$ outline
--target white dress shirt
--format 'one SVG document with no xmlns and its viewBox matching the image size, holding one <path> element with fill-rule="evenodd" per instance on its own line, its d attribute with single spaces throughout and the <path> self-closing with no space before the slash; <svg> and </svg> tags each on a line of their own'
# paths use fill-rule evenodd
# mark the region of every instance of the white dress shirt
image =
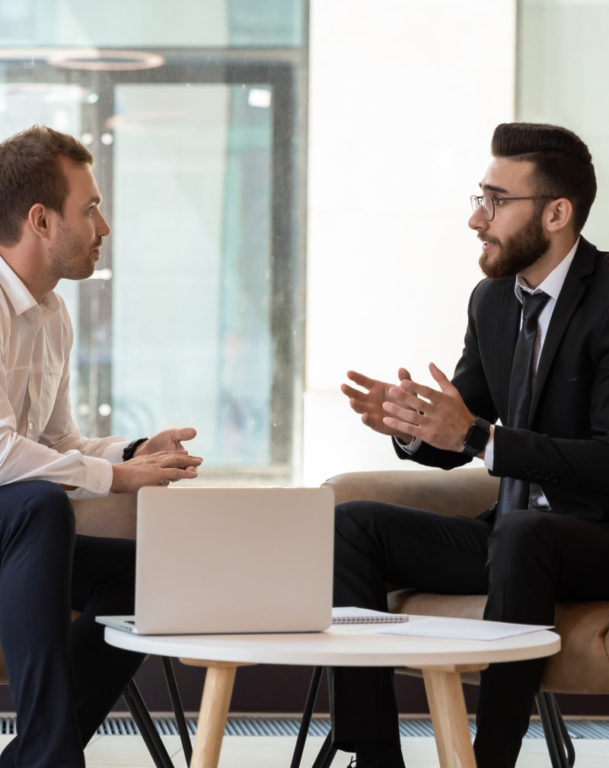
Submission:
<svg viewBox="0 0 609 768">
<path fill-rule="evenodd" d="M 73 340 L 73 330 L 65 304 L 57 294 L 51 291 L 39 304 L 5 261 L 0 256 L 0 485 L 32 479 L 48 480 L 60 484 L 75 486 L 80 489 L 70 495 L 77 498 L 107 495 L 112 483 L 112 463 L 120 462 L 127 441 L 119 437 L 84 439 L 72 417 L 69 392 L 69 358 Z"/>
</svg>

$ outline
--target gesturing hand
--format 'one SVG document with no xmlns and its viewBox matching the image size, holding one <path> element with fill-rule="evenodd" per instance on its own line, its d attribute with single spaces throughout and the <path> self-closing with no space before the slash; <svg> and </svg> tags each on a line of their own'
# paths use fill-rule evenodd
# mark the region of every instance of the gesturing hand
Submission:
<svg viewBox="0 0 609 768">
<path fill-rule="evenodd" d="M 197 434 L 195 428 L 175 428 L 162 431 L 153 437 L 140 444 L 136 450 L 134 456 L 150 455 L 161 451 L 178 453 L 179 452 L 188 453 L 182 445 L 182 441 L 193 439 Z"/>
<path fill-rule="evenodd" d="M 392 387 L 383 406 L 385 427 L 394 435 L 398 432 L 420 438 L 425 442 L 437 448 L 462 452 L 463 448 L 463 441 L 469 428 L 474 421 L 474 416 L 467 408 L 459 392 L 440 369 L 432 363 L 430 367 L 430 372 L 440 388 L 439 390 L 414 382 L 410 379 L 403 379 L 398 387 Z"/>
<path fill-rule="evenodd" d="M 395 385 L 368 377 L 355 371 L 347 371 L 347 377 L 361 389 L 356 388 L 346 384 L 341 384 L 341 391 L 348 397 L 351 408 L 360 415 L 363 423 L 372 429 L 383 434 L 397 436 L 404 436 L 403 432 L 386 423 L 384 417 L 388 416 L 383 407 L 383 403 L 388 400 L 390 391 Z M 410 373 L 404 368 L 399 368 L 398 373 L 399 382 L 410 381 Z"/>
</svg>

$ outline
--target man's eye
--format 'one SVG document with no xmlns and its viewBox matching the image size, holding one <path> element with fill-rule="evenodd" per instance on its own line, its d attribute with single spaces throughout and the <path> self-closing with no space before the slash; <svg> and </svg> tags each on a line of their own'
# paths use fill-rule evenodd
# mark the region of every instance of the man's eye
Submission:
<svg viewBox="0 0 609 768">
<path fill-rule="evenodd" d="M 502 198 L 493 198 L 494 205 L 497 207 L 501 207 L 505 204 L 506 200 Z"/>
</svg>

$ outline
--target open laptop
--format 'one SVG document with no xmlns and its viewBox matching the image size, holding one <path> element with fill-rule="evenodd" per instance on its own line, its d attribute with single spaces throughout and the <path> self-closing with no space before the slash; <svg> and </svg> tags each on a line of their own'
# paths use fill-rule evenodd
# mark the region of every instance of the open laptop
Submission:
<svg viewBox="0 0 609 768">
<path fill-rule="evenodd" d="M 320 631 L 330 626 L 333 572 L 334 493 L 331 488 L 212 488 L 179 487 L 147 487 L 139 490 L 137 502 L 136 593 L 134 617 L 97 617 L 100 623 L 141 634 L 186 634 Z"/>
</svg>

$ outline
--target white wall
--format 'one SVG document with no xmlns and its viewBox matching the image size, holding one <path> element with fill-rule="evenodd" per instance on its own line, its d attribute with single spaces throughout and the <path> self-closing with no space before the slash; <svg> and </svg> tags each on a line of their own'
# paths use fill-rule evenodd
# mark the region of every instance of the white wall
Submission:
<svg viewBox="0 0 609 768">
<path fill-rule="evenodd" d="M 314 486 L 336 472 L 401 467 L 386 438 L 365 429 L 338 389 L 349 368 L 392 381 L 399 366 L 405 365 L 416 379 L 431 382 L 426 366 L 432 360 L 450 374 L 461 350 L 469 292 L 479 278 L 477 241 L 467 225 L 469 202 L 488 163 L 491 132 L 497 123 L 513 119 L 516 0 L 375 0 L 311 0 L 307 350 L 303 482 Z"/>
</svg>

